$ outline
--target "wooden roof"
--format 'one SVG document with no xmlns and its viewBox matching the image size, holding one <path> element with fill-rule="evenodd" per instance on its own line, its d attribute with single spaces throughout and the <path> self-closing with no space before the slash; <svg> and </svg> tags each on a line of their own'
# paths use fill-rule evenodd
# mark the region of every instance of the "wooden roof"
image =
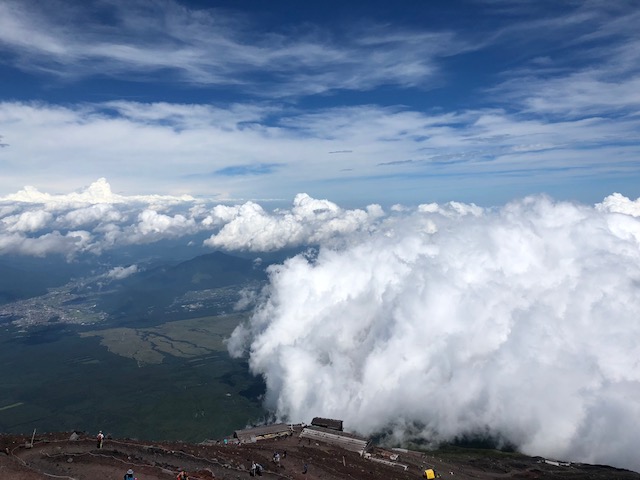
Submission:
<svg viewBox="0 0 640 480">
<path fill-rule="evenodd" d="M 341 420 L 324 418 L 320 417 L 314 417 L 310 425 L 327 428 L 340 431 L 343 431 L 343 421 Z"/>
</svg>

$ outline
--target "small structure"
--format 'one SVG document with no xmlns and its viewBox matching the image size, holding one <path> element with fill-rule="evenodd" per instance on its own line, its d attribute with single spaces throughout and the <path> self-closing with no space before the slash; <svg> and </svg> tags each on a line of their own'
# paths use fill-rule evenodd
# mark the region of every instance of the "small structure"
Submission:
<svg viewBox="0 0 640 480">
<path fill-rule="evenodd" d="M 341 420 L 331 419 L 318 417 L 314 417 L 311 423 L 312 426 L 315 426 L 334 430 L 343 432 L 343 421 Z"/>
<path fill-rule="evenodd" d="M 292 433 L 292 428 L 287 423 L 278 423 L 280 424 L 275 424 L 246 429 L 242 430 L 234 431 L 234 437 L 241 443 L 254 443 L 259 440 L 281 437 L 291 435 Z"/>
<path fill-rule="evenodd" d="M 571 466 L 571 462 L 560 461 L 547 459 L 543 459 L 543 462 L 554 466 L 562 466 L 566 467 Z"/>
<path fill-rule="evenodd" d="M 364 457 L 369 460 L 387 465 L 393 467 L 397 467 L 401 468 L 406 471 L 409 467 L 407 465 L 392 461 L 374 457 L 370 455 L 367 453 L 365 453 Z M 430 478 L 436 478 L 434 477 L 427 477 Z"/>
<path fill-rule="evenodd" d="M 352 434 L 332 429 L 315 426 L 311 426 L 303 429 L 300 435 L 300 438 L 308 438 L 308 439 L 330 444 L 351 451 L 356 452 L 363 455 L 368 445 L 368 440 L 362 437 Z"/>
<path fill-rule="evenodd" d="M 364 455 L 365 458 L 375 462 L 382 463 L 394 467 L 398 467 L 404 469 L 405 471 L 409 468 L 408 465 L 403 464 L 398 462 L 399 454 L 393 452 L 382 448 L 374 447 L 367 451 Z"/>
</svg>

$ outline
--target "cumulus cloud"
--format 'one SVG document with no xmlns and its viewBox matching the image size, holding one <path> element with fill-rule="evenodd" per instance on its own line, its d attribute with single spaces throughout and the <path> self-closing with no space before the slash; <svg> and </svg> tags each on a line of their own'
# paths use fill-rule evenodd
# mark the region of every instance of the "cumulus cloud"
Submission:
<svg viewBox="0 0 640 480">
<path fill-rule="evenodd" d="M 26 187 L 18 192 L 0 198 L 0 254 L 15 253 L 40 256 L 54 253 L 72 256 L 81 252 L 101 253 L 105 250 L 122 245 L 148 243 L 164 239 L 190 235 L 204 228 L 189 212 L 201 212 L 198 202 L 189 196 L 145 195 L 133 195 L 127 196 L 113 193 L 107 179 L 101 178 L 80 191 L 64 194 L 52 194 L 40 191 L 33 187 Z M 186 213 L 172 213 L 177 208 Z"/>
<path fill-rule="evenodd" d="M 137 228 L 143 235 L 153 233 L 164 233 L 168 231 L 174 232 L 176 233 L 186 228 L 192 228 L 196 225 L 193 219 L 188 219 L 182 215 L 178 214 L 172 217 L 167 215 L 161 214 L 153 210 L 145 210 L 140 214 L 139 219 L 140 221 Z"/>
<path fill-rule="evenodd" d="M 2 221 L 6 226 L 7 231 L 12 232 L 32 232 L 41 229 L 47 225 L 53 217 L 50 213 L 43 211 L 29 211 L 21 213 L 20 215 L 9 216 L 2 218 Z"/>
<path fill-rule="evenodd" d="M 365 233 L 375 226 L 378 219 L 384 216 L 384 210 L 378 205 L 371 205 L 366 209 L 344 210 L 333 202 L 315 199 L 306 194 L 297 194 L 291 210 L 268 213 L 258 204 L 250 202 L 237 206 L 216 206 L 211 215 L 202 221 L 208 225 L 223 225 L 220 231 L 205 241 L 205 245 L 212 247 L 233 250 L 270 251 L 304 245 L 332 242 L 339 242 L 346 237 L 359 233 Z"/>
<path fill-rule="evenodd" d="M 107 271 L 106 277 L 113 280 L 120 280 L 128 277 L 138 272 L 139 270 L 137 265 L 134 264 L 127 267 L 123 267 L 121 266 L 115 267 L 108 272 Z"/>
<path fill-rule="evenodd" d="M 633 201 L 626 197 L 618 193 L 614 193 L 604 199 L 602 203 L 595 206 L 600 210 L 626 214 L 635 217 L 640 217 L 640 199 Z"/>
<path fill-rule="evenodd" d="M 113 193 L 110 185 L 104 177 L 99 179 L 80 191 L 67 194 L 53 194 L 42 192 L 32 186 L 26 186 L 16 193 L 0 197 L 0 204 L 10 202 L 29 204 L 41 204 L 50 210 L 86 207 L 84 206 L 101 204 L 105 205 L 137 202 L 144 203 L 174 203 L 194 201 L 194 198 L 188 195 L 179 196 L 161 195 L 140 195 L 126 196 Z"/>
<path fill-rule="evenodd" d="M 297 256 L 270 270 L 270 285 L 250 321 L 234 331 L 228 346 L 234 355 L 248 354 L 252 372 L 263 376 L 267 385 L 267 405 L 281 417 L 304 422 L 316 415 L 343 418 L 349 429 L 365 434 L 386 431 L 399 438 L 420 437 L 430 441 L 446 441 L 465 434 L 490 434 L 515 444 L 525 453 L 640 469 L 635 446 L 640 440 L 635 421 L 640 413 L 640 324 L 637 317 L 640 310 L 640 220 L 626 213 L 616 213 L 611 198 L 598 208 L 554 201 L 545 197 L 532 197 L 490 210 L 468 205 L 430 205 L 415 209 L 395 207 L 392 216 L 364 235 L 356 228 L 352 241 L 320 250 L 316 257 Z M 264 222 L 262 211 L 249 206 L 253 213 L 232 212 L 244 219 L 253 215 Z"/>
<path fill-rule="evenodd" d="M 62 215 L 57 219 L 58 223 L 66 226 L 77 227 L 83 225 L 88 225 L 105 222 L 119 222 L 123 220 L 124 215 L 111 205 L 102 203 L 72 210 Z"/>
<path fill-rule="evenodd" d="M 216 249 L 264 252 L 309 245 L 330 244 L 339 245 L 357 235 L 366 235 L 377 228 L 387 215 L 377 203 L 362 209 L 344 209 L 329 200 L 315 199 L 302 192 L 295 197 L 291 208 L 268 211 L 255 202 L 233 205 L 217 204 L 210 199 L 194 199 L 188 196 L 133 195 L 129 196 L 114 194 L 106 179 L 100 179 L 84 189 L 67 194 L 49 194 L 30 187 L 0 198 L 0 253 L 16 253 L 42 255 L 49 253 L 61 253 L 71 257 L 80 252 L 98 254 L 120 246 L 152 243 L 167 239 L 185 238 L 185 243 L 192 243 L 195 234 L 212 232 L 203 245 Z M 35 247 L 43 243 L 42 250 Z"/>
<path fill-rule="evenodd" d="M 75 231 L 64 233 L 56 231 L 33 237 L 31 237 L 15 233 L 0 233 L 0 254 L 16 254 L 29 255 L 39 257 L 43 257 L 50 254 L 61 254 L 67 256 L 71 256 L 75 253 L 84 251 L 89 247 L 91 239 L 91 233 L 84 231 Z"/>
</svg>

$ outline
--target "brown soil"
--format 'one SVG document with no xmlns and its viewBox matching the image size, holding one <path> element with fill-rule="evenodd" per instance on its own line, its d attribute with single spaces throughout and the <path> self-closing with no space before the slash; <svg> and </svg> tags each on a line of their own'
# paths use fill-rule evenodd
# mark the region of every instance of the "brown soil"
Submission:
<svg viewBox="0 0 640 480">
<path fill-rule="evenodd" d="M 63 479 L 72 480 L 121 479 L 129 468 L 133 469 L 138 480 L 174 480 L 180 469 L 186 470 L 191 480 L 248 478 L 252 460 L 266 467 L 262 479 L 318 480 L 360 479 L 375 480 L 400 480 L 419 479 L 425 468 L 433 468 L 443 478 L 466 480 L 479 479 L 633 479 L 640 480 L 640 474 L 610 467 L 575 464 L 560 466 L 545 463 L 543 459 L 487 450 L 449 449 L 426 453 L 414 452 L 400 452 L 396 462 L 407 466 L 406 470 L 399 466 L 392 466 L 366 459 L 355 453 L 320 443 L 298 438 L 297 434 L 281 439 L 264 440 L 251 444 L 234 445 L 217 442 L 210 444 L 189 444 L 177 442 L 143 442 L 129 439 L 121 440 L 106 439 L 102 449 L 98 449 L 93 436 L 80 434 L 79 440 L 70 440 L 70 433 L 37 435 L 31 448 L 29 436 L 0 435 L 0 479 L 23 480 L 40 480 Z M 372 456 L 383 459 L 396 452 L 373 449 Z M 272 458 L 275 451 L 281 454 L 280 467 L 274 465 Z M 303 464 L 308 466 L 307 474 L 303 473 Z"/>
</svg>

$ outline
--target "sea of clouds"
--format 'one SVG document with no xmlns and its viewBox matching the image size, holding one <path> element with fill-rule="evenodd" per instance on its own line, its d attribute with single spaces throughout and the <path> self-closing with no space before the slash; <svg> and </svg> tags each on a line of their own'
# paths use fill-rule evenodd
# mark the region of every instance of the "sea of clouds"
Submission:
<svg viewBox="0 0 640 480">
<path fill-rule="evenodd" d="M 636 422 L 640 414 L 640 203 L 614 193 L 595 206 L 555 201 L 545 196 L 527 197 L 493 209 L 458 203 L 394 206 L 387 211 L 377 205 L 351 210 L 302 194 L 296 195 L 291 208 L 268 211 L 255 202 L 226 206 L 187 197 L 129 197 L 113 194 L 103 178 L 80 193 L 54 196 L 29 188 L 0 199 L 0 254 L 67 255 L 71 261 L 80 251 L 98 254 L 121 245 L 184 237 L 185 242 L 205 231 L 205 244 L 216 249 L 262 252 L 309 245 L 315 248 L 270 268 L 270 284 L 257 296 L 257 306 L 250 320 L 235 330 L 228 344 L 233 356 L 247 355 L 253 372 L 264 377 L 267 385 L 266 404 L 282 419 L 308 422 L 314 416 L 342 418 L 347 429 L 366 435 L 384 431 L 395 439 L 420 438 L 432 442 L 451 440 L 464 435 L 489 435 L 514 445 L 525 453 L 575 461 L 610 464 L 640 471 L 636 450 L 640 437 Z M 109 275 L 116 280 L 137 272 L 138 266 L 114 266 Z"/>
<path fill-rule="evenodd" d="M 345 419 L 346 428 L 367 435 L 386 430 L 398 439 L 419 438 L 434 442 L 451 440 L 464 435 L 492 435 L 531 455 L 613 465 L 640 470 L 636 449 L 640 436 L 636 421 L 640 413 L 640 205 L 615 194 L 594 208 L 535 196 L 490 211 L 462 204 L 426 205 L 381 220 L 364 235 L 356 230 L 351 241 L 320 249 L 317 255 L 299 255 L 271 269 L 271 282 L 250 322 L 235 330 L 229 344 L 232 354 L 249 356 L 251 369 L 267 381 L 267 405 L 285 419 L 308 422 L 314 415 Z"/>
</svg>

